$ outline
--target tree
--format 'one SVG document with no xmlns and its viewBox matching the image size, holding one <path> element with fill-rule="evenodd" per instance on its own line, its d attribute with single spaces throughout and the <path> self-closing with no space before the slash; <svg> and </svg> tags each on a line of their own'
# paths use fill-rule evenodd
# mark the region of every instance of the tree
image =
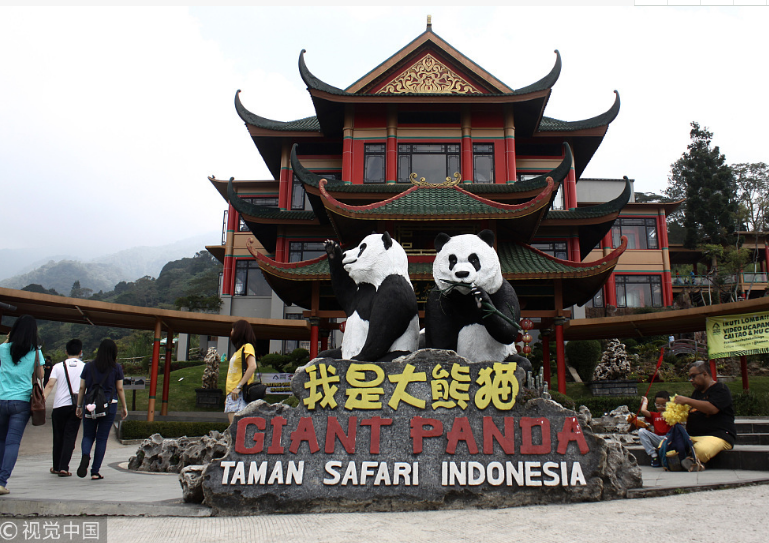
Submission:
<svg viewBox="0 0 769 543">
<path fill-rule="evenodd" d="M 700 128 L 698 123 L 692 121 L 690 135 L 691 141 L 685 153 L 672 166 L 666 195 L 676 199 L 685 196 L 686 200 L 683 207 L 683 225 L 686 231 L 683 245 L 688 248 L 695 248 L 702 243 L 721 244 L 731 244 L 736 227 L 737 206 L 736 185 L 734 176 L 718 146 L 710 148 L 713 134 L 705 128 Z"/>
<path fill-rule="evenodd" d="M 71 289 L 70 296 L 72 298 L 80 298 L 85 299 L 90 298 L 93 293 L 93 290 L 89 288 L 81 287 L 80 281 L 76 280 L 73 284 Z"/>
<path fill-rule="evenodd" d="M 739 163 L 731 166 L 735 178 L 739 208 L 738 213 L 739 229 L 753 232 L 761 232 L 766 230 L 769 226 L 767 222 L 769 209 L 769 166 L 765 163 Z"/>
</svg>

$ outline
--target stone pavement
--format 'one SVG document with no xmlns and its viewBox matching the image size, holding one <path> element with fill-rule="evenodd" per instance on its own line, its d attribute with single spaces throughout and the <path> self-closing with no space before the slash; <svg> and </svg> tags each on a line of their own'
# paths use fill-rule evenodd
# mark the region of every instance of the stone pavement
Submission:
<svg viewBox="0 0 769 543">
<path fill-rule="evenodd" d="M 653 527 L 655 533 L 688 541 L 736 541 L 738 535 L 741 542 L 764 541 L 769 520 L 769 471 L 711 470 L 698 473 L 674 473 L 643 466 L 644 487 L 631 491 L 631 497 L 648 499 L 563 505 L 535 506 L 495 510 L 466 510 L 390 513 L 320 514 L 225 518 L 194 518 L 209 516 L 208 507 L 182 503 L 177 474 L 151 474 L 131 472 L 123 467 L 138 445 L 122 445 L 112 435 L 101 472 L 106 479 L 97 482 L 76 477 L 62 478 L 50 474 L 51 427 L 49 420 L 44 427 L 27 427 L 22 443 L 20 456 L 8 485 L 11 494 L 0 498 L 0 515 L 41 516 L 53 517 L 91 515 L 108 517 L 109 541 L 136 541 L 150 538 L 164 542 L 187 541 L 222 541 L 233 538 L 285 542 L 287 537 L 313 541 L 357 542 L 370 539 L 374 530 L 378 541 L 517 541 L 532 536 L 547 537 L 553 541 L 598 541 L 639 540 L 639 532 Z M 80 456 L 79 439 L 70 470 L 74 473 Z M 714 493 L 694 491 L 725 488 Z"/>
</svg>

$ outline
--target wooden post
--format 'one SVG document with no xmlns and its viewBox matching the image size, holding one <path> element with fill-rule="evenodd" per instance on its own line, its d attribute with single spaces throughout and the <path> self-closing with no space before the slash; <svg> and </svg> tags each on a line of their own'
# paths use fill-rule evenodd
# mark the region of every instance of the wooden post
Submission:
<svg viewBox="0 0 769 543">
<path fill-rule="evenodd" d="M 747 363 L 747 357 L 743 354 L 740 358 L 741 372 L 743 387 L 744 392 L 749 392 L 749 385 Z"/>
<path fill-rule="evenodd" d="M 161 403 L 161 415 L 164 416 L 168 414 L 169 387 L 170 385 L 171 362 L 173 347 L 173 331 L 168 329 L 166 339 L 167 339 L 166 346 L 164 366 L 164 379 Z"/>
<path fill-rule="evenodd" d="M 152 422 L 154 418 L 157 386 L 159 363 L 160 342 L 162 333 L 161 328 L 161 320 L 158 318 L 155 323 L 153 351 L 150 375 L 150 387 L 148 405 L 147 421 Z"/>
<path fill-rule="evenodd" d="M 566 388 L 565 383 L 566 381 L 565 354 L 563 332 L 563 324 L 565 323 L 566 319 L 562 317 L 557 317 L 554 323 L 555 327 L 556 339 L 557 369 L 558 387 L 559 393 L 566 394 Z"/>
</svg>

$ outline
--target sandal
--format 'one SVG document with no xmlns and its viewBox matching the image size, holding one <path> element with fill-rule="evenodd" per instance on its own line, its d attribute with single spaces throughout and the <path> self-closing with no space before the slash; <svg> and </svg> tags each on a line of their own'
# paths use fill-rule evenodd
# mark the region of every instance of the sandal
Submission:
<svg viewBox="0 0 769 543">
<path fill-rule="evenodd" d="M 49 470 L 51 474 L 55 474 L 55 475 L 59 473 L 60 472 L 51 467 Z"/>
<path fill-rule="evenodd" d="M 61 477 L 68 477 L 72 476 L 72 473 L 67 471 L 62 470 L 58 472 L 58 476 Z"/>
<path fill-rule="evenodd" d="M 83 455 L 79 466 L 76 473 L 77 473 L 78 477 L 83 478 L 87 475 L 88 468 L 90 461 L 90 455 Z"/>
<path fill-rule="evenodd" d="M 91 479 L 92 480 L 100 480 L 105 478 L 102 475 L 98 474 L 92 474 Z"/>
</svg>

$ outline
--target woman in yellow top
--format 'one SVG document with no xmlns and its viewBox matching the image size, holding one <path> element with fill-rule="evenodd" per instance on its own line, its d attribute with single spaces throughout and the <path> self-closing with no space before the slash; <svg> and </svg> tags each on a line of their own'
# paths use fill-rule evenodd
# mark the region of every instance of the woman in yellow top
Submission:
<svg viewBox="0 0 769 543">
<path fill-rule="evenodd" d="M 231 331 L 230 337 L 236 351 L 229 361 L 226 383 L 226 398 L 224 412 L 228 414 L 229 422 L 232 423 L 236 412 L 240 411 L 246 407 L 247 403 L 243 396 L 242 388 L 246 384 L 252 383 L 256 367 L 255 348 L 256 338 L 251 326 L 245 319 L 235 322 Z M 246 362 L 246 368 L 243 372 L 243 358 Z"/>
</svg>

